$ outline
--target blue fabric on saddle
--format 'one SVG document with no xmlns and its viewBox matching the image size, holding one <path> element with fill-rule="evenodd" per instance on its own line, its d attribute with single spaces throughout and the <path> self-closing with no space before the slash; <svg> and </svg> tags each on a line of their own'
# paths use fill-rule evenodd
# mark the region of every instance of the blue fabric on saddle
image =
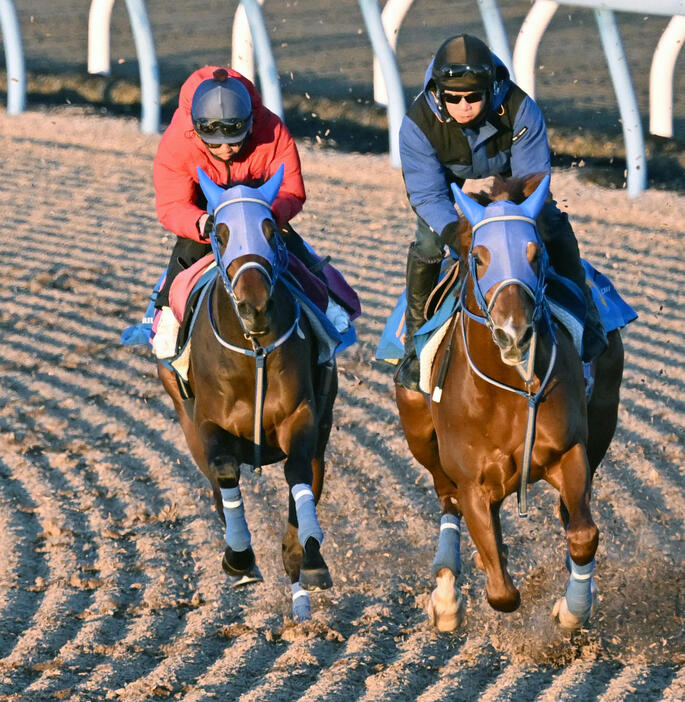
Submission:
<svg viewBox="0 0 685 702">
<path fill-rule="evenodd" d="M 637 314 L 633 308 L 623 300 L 609 279 L 585 260 L 581 259 L 586 272 L 586 281 L 591 290 L 606 332 L 621 328 L 637 318 Z M 376 359 L 395 362 L 404 356 L 406 294 L 404 290 L 387 321 L 376 351 Z M 575 283 L 561 276 L 550 267 L 547 278 L 547 296 L 555 305 L 564 310 L 576 320 L 581 330 L 585 319 L 585 302 L 583 294 Z M 426 322 L 417 332 L 415 336 L 416 349 L 419 354 L 432 334 L 444 324 L 454 312 L 458 303 L 458 288 L 453 288 L 433 317 Z"/>
</svg>

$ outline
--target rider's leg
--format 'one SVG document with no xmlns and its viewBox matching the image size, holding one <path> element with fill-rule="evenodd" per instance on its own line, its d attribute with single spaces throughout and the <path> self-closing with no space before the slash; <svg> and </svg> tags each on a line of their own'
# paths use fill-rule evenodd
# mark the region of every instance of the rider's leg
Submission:
<svg viewBox="0 0 685 702">
<path fill-rule="evenodd" d="M 157 325 L 157 329 L 153 342 L 153 350 L 158 359 L 173 357 L 176 352 L 176 343 L 179 325 L 169 305 L 169 295 L 172 283 L 176 276 L 211 251 L 211 245 L 203 244 L 184 237 L 178 237 L 169 261 L 165 283 L 157 297 L 155 307 L 161 309 L 161 315 Z"/>
<path fill-rule="evenodd" d="M 440 236 L 419 218 L 418 221 L 415 242 L 410 245 L 407 261 L 406 274 L 406 287 L 407 303 L 405 317 L 406 322 L 405 347 L 405 355 L 395 375 L 395 383 L 410 390 L 419 391 L 420 366 L 415 350 L 413 334 L 421 327 L 425 320 L 424 309 L 429 296 L 438 281 L 440 268 L 443 257 L 443 243 Z"/>
<path fill-rule="evenodd" d="M 583 340 L 583 360 L 587 362 L 598 356 L 607 348 L 608 342 L 599 313 L 586 282 L 585 271 L 581 263 L 578 244 L 567 214 L 560 211 L 551 196 L 541 210 L 537 223 L 540 235 L 545 245 L 552 265 L 559 274 L 568 278 L 578 285 L 585 295 L 587 310 Z"/>
</svg>

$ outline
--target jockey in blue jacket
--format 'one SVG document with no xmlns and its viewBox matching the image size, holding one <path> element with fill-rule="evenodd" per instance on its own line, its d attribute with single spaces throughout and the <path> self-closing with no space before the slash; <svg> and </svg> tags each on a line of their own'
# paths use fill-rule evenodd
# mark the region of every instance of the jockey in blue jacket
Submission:
<svg viewBox="0 0 685 702">
<path fill-rule="evenodd" d="M 453 181 L 461 187 L 466 179 L 478 179 L 496 175 L 520 177 L 550 171 L 551 161 L 544 119 L 538 105 L 509 78 L 508 70 L 479 38 L 462 33 L 445 41 L 439 48 L 426 73 L 423 91 L 415 98 L 400 127 L 400 152 L 403 175 L 409 201 L 418 218 L 415 240 L 409 247 L 406 274 L 407 294 L 405 356 L 396 373 L 395 382 L 409 390 L 418 390 L 419 366 L 414 347 L 413 335 L 424 322 L 424 308 L 430 293 L 437 282 L 445 244 L 455 245 L 458 217 L 450 187 Z M 585 361 L 595 357 L 606 348 L 607 341 L 598 312 L 586 283 L 577 242 L 566 214 L 561 212 L 550 195 L 538 218 L 538 229 L 556 272 L 574 281 L 585 293 L 588 308 L 583 343 Z"/>
</svg>

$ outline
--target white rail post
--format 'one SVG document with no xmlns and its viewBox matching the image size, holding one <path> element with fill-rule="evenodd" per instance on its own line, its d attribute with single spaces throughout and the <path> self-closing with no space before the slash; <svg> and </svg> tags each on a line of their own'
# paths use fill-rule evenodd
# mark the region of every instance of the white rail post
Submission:
<svg viewBox="0 0 685 702">
<path fill-rule="evenodd" d="M 21 32 L 13 2 L 9 0 L 0 0 L 0 25 L 5 46 L 5 53 L 7 81 L 7 114 L 14 115 L 24 112 L 26 101 L 26 79 L 25 66 L 23 54 Z"/>
<path fill-rule="evenodd" d="M 384 30 L 381 18 L 381 14 L 376 0 L 358 0 L 363 15 L 367 31 L 371 41 L 374 53 L 378 58 L 388 92 L 389 102 L 387 111 L 388 115 L 391 163 L 396 167 L 400 167 L 399 142 L 399 131 L 402 119 L 406 111 L 403 90 L 399 71 L 395 55 L 389 43 Z"/>
<path fill-rule="evenodd" d="M 109 75 L 111 66 L 110 61 L 110 33 L 111 13 L 115 0 L 92 0 L 89 12 L 88 37 L 88 52 L 87 71 L 92 74 Z"/>
<path fill-rule="evenodd" d="M 679 15 L 671 18 L 670 22 L 661 37 L 654 53 L 650 71 L 650 132 L 658 136 L 673 137 L 673 77 L 676 60 L 685 40 L 685 16 Z"/>
<path fill-rule="evenodd" d="M 514 71 L 517 78 L 516 82 L 532 99 L 535 95 L 535 63 L 539 44 L 544 33 L 558 7 L 558 3 L 551 0 L 538 0 L 533 5 L 522 24 L 515 43 L 513 62 Z"/>
<path fill-rule="evenodd" d="M 141 87 L 141 132 L 150 134 L 159 132 L 161 107 L 159 74 L 152 33 L 146 10 L 144 0 L 126 0 L 131 25 L 138 58 Z"/>
<path fill-rule="evenodd" d="M 279 79 L 261 7 L 257 0 L 241 0 L 241 4 L 244 8 L 256 54 L 262 95 L 265 105 L 273 112 L 283 119 L 284 113 Z"/>
<path fill-rule="evenodd" d="M 230 66 L 253 82 L 255 81 L 254 57 L 254 48 L 248 20 L 244 7 L 239 3 L 235 12 L 232 30 L 232 38 L 231 47 L 232 53 Z M 258 0 L 260 5 L 263 5 L 264 0 Z"/>
<path fill-rule="evenodd" d="M 387 0 L 386 4 L 381 14 L 381 18 L 384 32 L 392 50 L 396 54 L 397 39 L 401 24 L 406 14 L 414 0 Z M 388 97 L 385 83 L 378 59 L 374 52 L 373 69 L 374 103 L 384 106 L 388 106 Z"/>
<path fill-rule="evenodd" d="M 477 0 L 480 12 L 484 25 L 489 46 L 499 58 L 504 62 L 512 77 L 515 81 L 515 76 L 511 52 L 500 10 L 498 5 L 497 0 Z"/>
<path fill-rule="evenodd" d="M 625 55 L 613 12 L 611 10 L 595 9 L 594 11 L 601 39 L 618 102 L 622 121 L 627 163 L 627 190 L 629 197 L 635 197 L 647 187 L 647 167 L 644 140 L 638 107 Z"/>
</svg>

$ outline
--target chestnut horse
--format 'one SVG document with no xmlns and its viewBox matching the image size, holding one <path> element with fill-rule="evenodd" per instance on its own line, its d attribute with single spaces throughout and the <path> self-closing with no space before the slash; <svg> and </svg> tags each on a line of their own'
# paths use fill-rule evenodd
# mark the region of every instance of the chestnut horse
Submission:
<svg viewBox="0 0 685 702">
<path fill-rule="evenodd" d="M 507 570 L 507 549 L 502 539 L 499 511 L 504 498 L 518 490 L 520 512 L 525 515 L 526 483 L 544 479 L 559 491 L 561 519 L 568 543 L 567 564 L 570 574 L 565 594 L 554 605 L 553 612 L 564 629 L 577 629 L 589 619 L 597 597 L 592 575 L 599 533 L 590 513 L 591 480 L 611 441 L 616 427 L 623 362 L 623 348 L 619 331 L 610 332 L 608 349 L 595 362 L 595 384 L 589 403 L 586 398 L 583 365 L 570 334 L 552 324 L 544 291 L 547 256 L 534 224 L 548 194 L 549 178 L 537 176 L 520 183 L 520 200 L 537 185 L 535 191 L 519 205 L 505 199 L 482 206 L 453 185 L 456 201 L 471 226 L 461 218 L 458 255 L 461 263 L 461 302 L 437 351 L 430 375 L 430 390 L 443 389 L 431 398 L 396 385 L 396 399 L 403 428 L 412 455 L 430 471 L 442 510 L 440 537 L 432 573 L 437 582 L 427 609 L 434 625 L 442 631 L 457 629 L 465 606 L 455 585 L 461 568 L 460 523 L 462 514 L 477 549 L 476 562 L 487 573 L 486 595 L 491 607 L 507 613 L 518 608 L 521 598 Z"/>
<path fill-rule="evenodd" d="M 324 453 L 332 425 L 332 410 L 337 390 L 337 374 L 334 361 L 319 366 L 312 329 L 299 303 L 280 275 L 287 264 L 287 252 L 274 224 L 270 206 L 277 194 L 284 174 L 282 168 L 259 188 L 237 186 L 224 190 L 198 169 L 201 185 L 216 220 L 211 239 L 217 274 L 201 303 L 192 334 L 188 380 L 193 400 L 183 399 L 173 371 L 160 362 L 159 375 L 172 401 L 194 460 L 212 486 L 217 511 L 225 526 L 226 549 L 221 563 L 233 587 L 262 580 L 253 551 L 240 489 L 241 464 L 251 464 L 256 468 L 285 459 L 284 471 L 288 489 L 288 518 L 282 544 L 283 563 L 293 585 L 293 618 L 309 619 L 310 605 L 307 591 L 332 587 L 331 577 L 320 551 L 323 534 L 315 511 L 324 480 Z"/>
</svg>

